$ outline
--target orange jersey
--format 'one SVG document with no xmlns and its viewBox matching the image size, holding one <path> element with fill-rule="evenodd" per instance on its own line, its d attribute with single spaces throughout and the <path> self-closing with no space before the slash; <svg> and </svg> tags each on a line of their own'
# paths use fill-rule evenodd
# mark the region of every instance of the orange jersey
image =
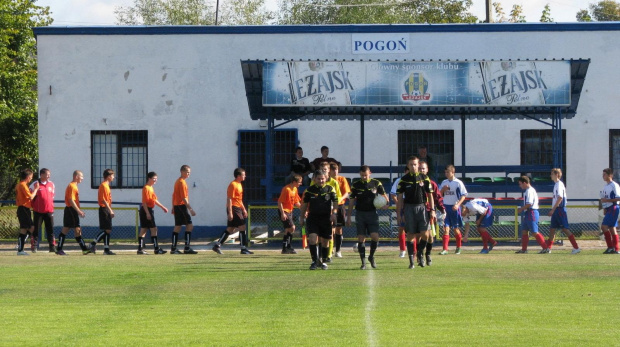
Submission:
<svg viewBox="0 0 620 347">
<path fill-rule="evenodd" d="M 155 201 L 157 201 L 157 197 L 152 186 L 146 185 L 145 185 L 142 190 L 142 203 L 147 205 L 146 206 L 150 208 L 154 208 L 155 204 Z"/>
<path fill-rule="evenodd" d="M 291 212 L 296 204 L 302 202 L 299 196 L 297 187 L 291 186 L 292 185 L 287 185 L 283 187 L 283 188 L 279 197 L 278 202 L 282 204 L 283 210 L 286 212 Z"/>
<path fill-rule="evenodd" d="M 33 207 L 31 206 L 30 191 L 26 182 L 20 182 L 16 187 L 16 202 L 17 206 L 23 206 L 29 208 Z"/>
<path fill-rule="evenodd" d="M 336 176 L 336 179 L 340 188 L 341 196 L 343 196 L 346 194 L 351 192 L 350 187 L 348 181 L 345 177 L 341 176 Z M 339 201 L 339 205 L 343 205 L 344 204 L 346 199 L 340 199 Z"/>
<path fill-rule="evenodd" d="M 67 187 L 65 191 L 65 203 L 67 207 L 72 207 L 71 202 L 71 200 L 75 201 L 76 206 L 80 209 L 79 194 L 78 187 L 76 182 L 71 182 Z"/>
<path fill-rule="evenodd" d="M 180 205 L 184 205 L 186 204 L 184 200 L 184 199 L 188 198 L 188 190 L 187 185 L 185 180 L 181 178 L 178 178 L 175 183 L 173 192 L 172 201 L 173 205 L 177 206 Z"/>
<path fill-rule="evenodd" d="M 109 182 L 105 181 L 100 184 L 98 191 L 98 202 L 99 206 L 104 207 L 106 207 L 104 201 L 108 203 L 110 207 L 112 203 L 111 195 L 111 191 L 109 186 Z"/>
<path fill-rule="evenodd" d="M 243 202 L 243 188 L 240 182 L 234 181 L 232 181 L 229 185 L 227 191 L 227 195 L 228 199 L 231 199 L 232 205 L 238 207 L 242 208 L 244 207 Z"/>
</svg>

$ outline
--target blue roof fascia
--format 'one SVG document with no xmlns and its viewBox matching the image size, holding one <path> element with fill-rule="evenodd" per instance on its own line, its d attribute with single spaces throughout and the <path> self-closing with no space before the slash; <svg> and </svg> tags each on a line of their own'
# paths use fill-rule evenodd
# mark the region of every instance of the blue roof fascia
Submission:
<svg viewBox="0 0 620 347">
<path fill-rule="evenodd" d="M 94 26 L 90 27 L 82 26 L 73 27 L 57 26 L 37 27 L 33 28 L 35 36 L 44 35 L 177 35 L 182 34 L 186 35 L 199 34 L 263 34 L 344 33 L 400 33 L 407 32 L 418 33 L 441 32 L 551 32 L 574 31 L 620 31 L 620 22 L 585 22 L 563 23 L 534 23 L 506 23 L 450 24 L 406 24 L 384 25 L 278 25 L 252 26 Z"/>
</svg>

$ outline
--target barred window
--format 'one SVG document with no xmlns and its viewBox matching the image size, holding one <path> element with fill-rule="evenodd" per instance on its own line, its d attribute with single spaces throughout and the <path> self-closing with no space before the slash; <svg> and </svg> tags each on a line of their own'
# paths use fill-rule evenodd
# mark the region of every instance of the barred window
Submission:
<svg viewBox="0 0 620 347">
<path fill-rule="evenodd" d="M 553 165 L 553 141 L 552 130 L 521 130 L 521 144 L 520 148 L 521 154 L 521 165 Z M 562 157 L 563 181 L 566 182 L 566 130 L 562 130 Z M 548 179 L 549 179 L 550 172 L 532 172 L 531 174 L 532 178 L 538 177 Z M 529 173 L 521 173 L 525 174 Z"/>
<path fill-rule="evenodd" d="M 108 168 L 115 171 L 115 179 L 110 185 L 111 188 L 142 188 L 146 180 L 148 161 L 148 133 L 145 129 L 135 131 L 91 131 L 91 188 L 97 188 L 102 180 L 103 171 Z"/>
<path fill-rule="evenodd" d="M 618 181 L 620 178 L 620 129 L 611 129 L 609 135 L 609 167 L 613 169 L 614 173 L 614 180 Z"/>
<path fill-rule="evenodd" d="M 407 158 L 411 156 L 416 156 L 420 157 L 420 148 L 426 147 L 428 157 L 432 158 L 429 164 L 429 174 L 431 178 L 443 177 L 443 170 L 446 165 L 454 163 L 454 130 L 398 130 L 398 164 L 404 167 L 407 163 Z"/>
<path fill-rule="evenodd" d="M 265 187 L 261 182 L 263 179 L 271 179 L 275 185 L 284 184 L 284 179 L 290 172 L 290 162 L 295 153 L 295 149 L 298 144 L 298 136 L 297 129 L 278 129 L 273 132 L 272 151 L 273 168 L 272 169 L 273 177 L 269 178 L 266 177 L 266 131 L 262 130 L 239 130 L 238 134 L 239 158 L 239 165 L 248 172 L 244 185 L 244 197 L 248 202 L 263 201 L 268 200 Z"/>
</svg>

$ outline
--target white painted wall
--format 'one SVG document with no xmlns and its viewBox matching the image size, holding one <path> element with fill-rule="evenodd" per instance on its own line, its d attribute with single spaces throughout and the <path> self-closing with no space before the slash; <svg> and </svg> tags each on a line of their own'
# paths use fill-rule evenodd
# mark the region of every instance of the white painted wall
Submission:
<svg viewBox="0 0 620 347">
<path fill-rule="evenodd" d="M 90 189 L 90 130 L 149 130 L 149 169 L 158 172 L 159 181 L 155 188 L 160 200 L 169 206 L 173 183 L 183 163 L 192 166 L 192 175 L 188 180 L 191 202 L 198 214 L 194 220 L 195 225 L 224 226 L 226 219 L 224 212 L 226 189 L 237 163 L 237 130 L 242 129 L 260 129 L 257 121 L 250 120 L 240 63 L 243 59 L 356 59 L 375 60 L 450 59 L 457 60 L 590 58 L 591 62 L 576 118 L 562 121 L 567 133 L 567 161 L 569 198 L 596 198 L 602 185 L 601 170 L 609 165 L 609 129 L 620 129 L 620 120 L 615 115 L 620 106 L 615 85 L 620 79 L 620 69 L 616 68 L 620 54 L 620 34 L 616 31 L 567 32 L 464 32 L 410 33 L 411 52 L 407 54 L 375 54 L 364 56 L 351 54 L 351 34 L 260 34 L 139 35 L 38 35 L 39 76 L 39 133 L 41 166 L 50 168 L 59 188 L 70 182 L 72 170 L 82 169 L 86 178 L 81 187 L 81 200 L 96 200 L 96 189 Z M 520 129 L 549 129 L 536 121 L 490 121 L 467 121 L 467 165 L 519 165 Z M 359 165 L 359 122 L 298 121 L 287 124 L 286 128 L 298 128 L 301 145 L 310 160 L 320 155 L 319 148 L 324 144 L 330 147 L 330 155 L 342 161 L 343 165 Z M 367 121 L 366 126 L 366 165 L 389 165 L 389 160 L 397 162 L 397 129 L 455 129 L 455 162 L 460 165 L 461 157 L 460 121 Z M 140 189 L 113 190 L 114 201 L 140 201 Z M 159 225 L 173 225 L 172 215 L 157 215 Z"/>
</svg>

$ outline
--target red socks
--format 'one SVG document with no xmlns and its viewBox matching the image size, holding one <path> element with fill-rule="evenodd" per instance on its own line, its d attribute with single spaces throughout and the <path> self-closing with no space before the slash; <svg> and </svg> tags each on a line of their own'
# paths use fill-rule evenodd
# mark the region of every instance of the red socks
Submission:
<svg viewBox="0 0 620 347">
<path fill-rule="evenodd" d="M 527 250 L 529 240 L 529 236 L 528 232 L 524 231 L 523 230 L 522 241 L 521 239 L 522 245 L 522 250 L 525 251 Z"/>
<path fill-rule="evenodd" d="M 575 238 L 573 234 L 572 234 L 568 237 L 571 244 L 574 249 L 578 249 L 579 248 Z"/>
<path fill-rule="evenodd" d="M 462 244 L 462 236 L 461 232 L 455 232 L 456 247 L 459 248 L 461 248 Z"/>
<path fill-rule="evenodd" d="M 406 232 L 405 234 L 404 232 L 399 234 L 399 245 L 400 251 L 406 251 Z"/>
<path fill-rule="evenodd" d="M 620 240 L 618 234 L 614 234 L 613 236 L 612 234 L 612 248 L 616 249 L 615 250 L 615 251 L 619 251 L 620 249 Z"/>
<path fill-rule="evenodd" d="M 445 234 L 443 236 L 443 250 L 448 250 L 449 239 L 449 235 Z"/>
<path fill-rule="evenodd" d="M 490 234 L 489 236 L 488 232 L 482 231 L 481 230 L 480 235 L 482 239 L 483 245 L 483 249 L 487 249 L 488 247 L 488 239 L 490 238 Z"/>
<path fill-rule="evenodd" d="M 608 248 L 613 248 L 612 239 L 612 237 L 611 232 L 607 231 L 608 232 L 604 232 L 604 236 L 606 241 L 607 247 Z"/>
<path fill-rule="evenodd" d="M 544 249 L 548 248 L 547 247 L 547 244 L 544 238 L 541 234 L 542 233 L 535 233 L 535 237 L 539 245 Z"/>
</svg>

